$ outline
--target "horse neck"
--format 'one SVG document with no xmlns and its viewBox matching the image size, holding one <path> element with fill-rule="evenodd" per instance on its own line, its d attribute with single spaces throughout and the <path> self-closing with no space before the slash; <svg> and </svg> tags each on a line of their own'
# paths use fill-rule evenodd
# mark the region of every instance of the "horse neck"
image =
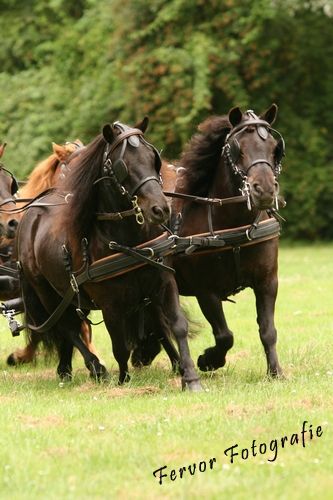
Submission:
<svg viewBox="0 0 333 500">
<path fill-rule="evenodd" d="M 209 223 L 209 211 L 211 211 L 212 223 L 215 230 L 238 227 L 244 225 L 252 223 L 255 219 L 257 212 L 253 210 L 249 211 L 247 207 L 246 202 L 242 203 L 232 203 L 221 207 L 213 206 L 210 209 L 208 204 L 189 203 L 177 202 L 173 206 L 173 213 L 181 211 L 179 209 L 180 203 L 183 208 L 183 221 L 181 231 L 182 234 L 193 234 L 207 232 L 210 230 Z M 240 195 L 239 187 L 240 185 L 238 180 L 227 165 L 221 160 L 217 166 L 215 174 L 209 190 L 206 196 L 208 197 L 221 199 L 235 197 Z"/>
<path fill-rule="evenodd" d="M 136 220 L 135 216 L 132 215 L 119 221 L 101 220 L 96 221 L 95 227 L 93 233 L 93 240 L 102 253 L 108 253 L 110 252 L 106 244 L 109 241 L 114 241 L 119 244 L 132 247 L 154 238 L 162 232 L 157 227 L 145 222 L 143 225 L 139 225 Z M 133 207 L 127 197 L 116 192 L 112 198 L 105 196 L 107 190 L 106 187 L 101 186 L 98 197 L 97 212 L 108 213 L 114 213 L 128 210 Z"/>
</svg>

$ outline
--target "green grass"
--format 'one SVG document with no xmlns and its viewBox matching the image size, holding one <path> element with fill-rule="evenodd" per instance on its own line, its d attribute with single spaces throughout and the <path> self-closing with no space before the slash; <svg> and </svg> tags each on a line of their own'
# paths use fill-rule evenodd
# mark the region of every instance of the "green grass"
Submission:
<svg viewBox="0 0 333 500">
<path fill-rule="evenodd" d="M 56 362 L 46 365 L 41 354 L 36 364 L 14 369 L 6 366 L 6 356 L 25 340 L 12 338 L 1 320 L 0 387 L 0 499 L 55 499 L 170 498 L 249 499 L 253 498 L 288 499 L 331 499 L 333 488 L 333 417 L 333 340 L 332 245 L 296 246 L 282 248 L 280 252 L 280 285 L 276 316 L 279 337 L 278 350 L 281 364 L 286 372 L 286 381 L 272 381 L 265 378 L 266 363 L 256 326 L 253 293 L 248 290 L 236 297 L 237 305 L 225 303 L 225 311 L 235 336 L 235 345 L 230 353 L 226 367 L 212 374 L 201 374 L 205 391 L 199 394 L 181 393 L 179 378 L 171 374 L 166 356 L 162 353 L 150 368 L 132 371 L 132 381 L 125 387 L 116 387 L 117 367 L 111 352 L 110 340 L 102 326 L 94 328 L 94 340 L 112 374 L 112 382 L 108 385 L 98 385 L 90 381 L 80 356 L 75 356 L 75 374 L 73 383 L 60 384 L 55 375 Z M 273 451 L 244 460 L 239 456 L 231 463 L 224 450 L 238 443 L 240 453 L 243 448 L 250 448 L 255 438 L 257 445 L 300 432 L 303 421 L 323 428 L 323 436 L 306 439 L 305 447 L 300 444 L 279 446 L 276 461 L 268 462 L 274 455 Z M 161 486 L 152 474 L 155 469 L 167 465 L 169 471 L 196 463 L 215 457 L 214 469 L 185 476 L 172 481 L 167 477 Z M 191 342 L 191 351 L 195 360 L 205 347 L 212 344 L 212 337 L 193 299 L 185 299 L 195 318 L 202 322 L 202 333 Z"/>
</svg>

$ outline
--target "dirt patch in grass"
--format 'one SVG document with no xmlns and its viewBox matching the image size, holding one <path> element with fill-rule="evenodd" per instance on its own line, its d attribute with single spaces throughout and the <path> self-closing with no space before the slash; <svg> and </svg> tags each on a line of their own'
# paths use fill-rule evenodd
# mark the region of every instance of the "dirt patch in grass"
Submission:
<svg viewBox="0 0 333 500">
<path fill-rule="evenodd" d="M 64 418 L 56 415 L 49 415 L 42 417 L 37 417 L 30 415 L 21 415 L 16 418 L 21 424 L 24 429 L 45 428 L 56 427 L 64 425 Z"/>
<path fill-rule="evenodd" d="M 118 398 L 132 396 L 149 395 L 158 393 L 161 391 L 159 387 L 150 385 L 139 387 L 124 387 L 114 386 L 105 384 L 99 385 L 91 381 L 88 381 L 74 388 L 75 392 L 83 393 L 90 392 L 95 394 L 96 396 L 101 395 L 106 396 L 111 399 L 114 398 Z"/>
<path fill-rule="evenodd" d="M 233 353 L 227 355 L 229 360 L 235 360 L 248 358 L 250 356 L 250 352 L 246 350 L 243 350 Z"/>
</svg>

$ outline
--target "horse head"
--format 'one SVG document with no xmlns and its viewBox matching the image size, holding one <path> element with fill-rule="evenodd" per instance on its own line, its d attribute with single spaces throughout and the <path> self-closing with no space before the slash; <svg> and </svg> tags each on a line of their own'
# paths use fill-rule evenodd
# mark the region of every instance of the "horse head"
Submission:
<svg viewBox="0 0 333 500">
<path fill-rule="evenodd" d="M 12 173 L 10 172 L 0 163 L 0 234 L 1 237 L 14 238 L 18 222 L 17 218 L 9 212 L 9 208 L 15 208 L 15 200 L 14 196 L 18 190 L 18 184 Z M 0 158 L 2 157 L 6 144 L 5 142 L 4 144 L 0 145 Z"/>
<path fill-rule="evenodd" d="M 280 133 L 271 127 L 275 120 L 278 107 L 274 104 L 258 117 L 251 109 L 243 113 L 238 106 L 229 111 L 229 120 L 232 127 L 227 135 L 222 155 L 225 161 L 231 168 L 236 177 L 241 181 L 240 189 L 243 194 L 248 196 L 249 204 L 260 210 L 265 210 L 277 206 L 277 202 L 279 190 L 278 178 L 281 168 L 281 163 L 285 150 L 284 141 Z"/>
<path fill-rule="evenodd" d="M 156 148 L 145 139 L 143 135 L 149 125 L 147 117 L 133 128 L 118 122 L 103 126 L 103 137 L 107 144 L 103 159 L 103 167 L 104 179 L 109 177 L 116 191 L 121 194 L 122 198 L 126 199 L 132 203 L 134 210 L 137 210 L 136 219 L 139 224 L 146 220 L 153 224 L 161 224 L 169 218 L 169 209 L 167 201 L 162 191 L 162 185 L 160 173 L 161 163 L 160 155 Z"/>
</svg>

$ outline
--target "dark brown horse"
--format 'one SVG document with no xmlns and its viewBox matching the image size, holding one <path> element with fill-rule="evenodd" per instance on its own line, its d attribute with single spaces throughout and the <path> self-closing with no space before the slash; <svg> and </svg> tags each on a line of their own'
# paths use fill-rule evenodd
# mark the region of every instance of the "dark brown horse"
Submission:
<svg viewBox="0 0 333 500">
<path fill-rule="evenodd" d="M 165 265 L 153 259 L 153 251 L 135 258 L 141 258 L 130 271 L 111 276 L 107 274 L 94 281 L 91 273 L 105 263 L 114 248 L 133 254 L 133 247 L 160 237 L 163 231 L 158 226 L 169 217 L 169 209 L 159 183 L 160 160 L 157 151 L 142 137 L 149 120 L 145 120 L 133 129 L 118 123 L 103 127 L 103 135 L 99 136 L 73 161 L 73 165 L 63 183 L 61 190 L 43 200 L 42 206 L 30 208 L 21 221 L 17 237 L 17 254 L 21 264 L 23 288 L 27 320 L 33 334 L 47 336 L 49 340 L 57 345 L 60 358 L 58 369 L 60 377 L 70 376 L 73 345 L 79 349 L 92 376 L 102 378 L 106 376 L 106 370 L 97 357 L 88 350 L 79 336 L 81 320 L 77 313 L 95 308 L 102 310 L 104 320 L 111 337 L 114 355 L 119 365 L 119 384 L 128 379 L 128 363 L 131 335 L 137 335 L 136 311 L 149 298 L 155 328 L 168 335 L 170 329 L 175 336 L 180 352 L 182 383 L 192 390 L 200 390 L 200 384 L 190 356 L 187 339 L 187 323 L 179 308 L 178 292 L 174 276 Z M 40 333 L 36 325 L 45 322 L 58 306 L 62 297 L 71 291 L 69 277 L 78 302 L 69 305 L 55 325 L 49 326 L 47 333 Z M 85 268 L 88 278 L 78 290 L 74 272 Z M 88 258 L 94 262 L 86 268 Z"/>
<path fill-rule="evenodd" d="M 52 143 L 53 152 L 46 158 L 37 164 L 30 174 L 27 181 L 20 189 L 20 198 L 25 199 L 34 198 L 49 189 L 57 186 L 63 174 L 70 157 L 75 153 L 82 150 L 83 144 L 78 138 L 73 142 L 69 141 L 64 144 L 60 144 Z M 7 357 L 7 363 L 12 366 L 25 363 L 30 363 L 35 357 L 38 343 L 31 341 L 22 349 L 17 349 Z M 16 299 L 19 295 L 19 282 L 15 278 L 5 275 L 5 268 L 0 278 L 0 300 L 5 301 L 12 299 Z M 12 265 L 12 250 L 14 239 L 14 234 L 6 232 L 12 237 L 3 238 L 0 245 L 0 257 L 3 264 L 7 267 Z M 87 322 L 83 322 L 81 329 L 83 339 L 90 351 L 96 354 L 95 348 L 91 341 L 91 330 Z M 15 221 L 18 222 L 22 218 L 24 211 L 15 213 Z M 15 209 L 24 207 L 25 204 L 15 199 Z M 35 338 L 32 340 L 41 340 Z M 7 214 L 1 213 L 2 216 Z M 8 207 L 7 203 L 4 207 Z"/>
<path fill-rule="evenodd" d="M 252 229 L 260 222 L 269 218 L 268 212 L 276 210 L 278 202 L 278 177 L 284 149 L 284 142 L 280 134 L 271 128 L 277 113 L 277 106 L 273 105 L 259 117 L 250 111 L 244 113 L 238 108 L 232 109 L 227 116 L 209 118 L 199 126 L 199 133 L 192 138 L 181 158 L 175 189 L 179 193 L 212 198 L 232 198 L 239 201 L 239 194 L 243 194 L 244 202 L 225 204 L 203 204 L 193 200 L 174 199 L 172 206 L 173 219 L 178 219 L 178 234 L 183 237 L 207 232 L 212 236 L 219 230 L 234 229 L 253 224 Z M 282 371 L 278 361 L 276 350 L 277 333 L 274 323 L 274 311 L 278 285 L 277 266 L 278 248 L 278 237 L 276 233 L 265 241 L 254 244 L 249 231 L 247 245 L 233 244 L 234 248 L 226 250 L 220 247 L 219 251 L 196 251 L 190 255 L 180 254 L 173 259 L 180 295 L 196 296 L 202 312 L 211 325 L 215 339 L 215 346 L 207 348 L 198 359 L 198 366 L 202 371 L 214 370 L 225 365 L 227 351 L 233 346 L 233 335 L 226 322 L 221 301 L 247 287 L 251 287 L 255 294 L 260 338 L 264 347 L 267 360 L 268 373 L 273 376 L 281 375 Z M 137 365 L 143 357 L 145 364 L 152 359 L 157 349 L 151 356 L 150 345 L 140 346 L 132 354 Z"/>
</svg>

